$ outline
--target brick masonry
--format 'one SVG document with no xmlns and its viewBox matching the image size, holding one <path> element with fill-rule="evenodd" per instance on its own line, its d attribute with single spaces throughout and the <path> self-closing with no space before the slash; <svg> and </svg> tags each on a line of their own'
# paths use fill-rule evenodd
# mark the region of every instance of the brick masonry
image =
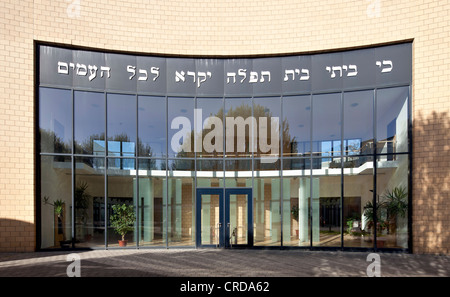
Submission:
<svg viewBox="0 0 450 297">
<path fill-rule="evenodd" d="M 315 52 L 375 45 L 413 39 L 413 218 L 413 253 L 450 253 L 450 100 L 449 96 L 450 40 L 450 2 L 446 0 L 406 0 L 282 1 L 237 1 L 202 0 L 180 1 L 141 0 L 127 1 L 99 0 L 95 1 L 1 0 L 0 5 L 0 246 L 0 251 L 34 251 L 36 243 L 34 124 L 35 108 L 34 99 L 34 41 L 40 41 L 110 50 L 177 55 L 211 56 L 258 55 Z"/>
</svg>

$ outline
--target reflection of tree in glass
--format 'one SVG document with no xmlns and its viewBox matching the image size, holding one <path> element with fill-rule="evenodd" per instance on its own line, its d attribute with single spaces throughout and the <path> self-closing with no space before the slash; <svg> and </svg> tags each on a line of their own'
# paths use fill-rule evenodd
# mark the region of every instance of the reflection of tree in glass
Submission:
<svg viewBox="0 0 450 297">
<path fill-rule="evenodd" d="M 219 118 L 222 124 L 222 129 L 219 136 L 223 138 L 223 132 L 226 127 L 227 118 L 231 118 L 235 119 L 239 117 L 245 120 L 252 116 L 253 116 L 256 121 L 255 131 L 259 137 L 259 131 L 258 127 L 260 118 L 267 118 L 267 135 L 265 135 L 268 144 L 272 144 L 271 129 L 270 122 L 273 114 L 264 106 L 257 104 L 253 106 L 253 111 L 251 105 L 245 104 L 241 104 L 240 106 L 232 107 L 224 113 L 223 107 L 215 114 L 210 114 L 203 126 L 212 128 L 206 129 L 202 129 L 201 136 L 202 141 L 204 140 L 206 135 L 215 129 L 215 119 L 211 119 L 214 117 Z M 233 157 L 241 156 L 242 157 L 251 157 L 250 142 L 251 129 L 248 124 L 245 127 L 246 131 L 244 131 L 244 151 L 242 152 L 238 151 L 238 142 L 243 140 L 238 138 L 238 126 L 234 124 L 234 131 L 230 131 L 226 132 L 226 135 L 233 135 L 234 139 L 233 140 L 234 147 L 231 149 L 226 149 L 226 156 Z M 194 157 L 194 139 L 193 135 L 195 135 L 192 129 L 186 136 L 185 138 L 190 140 L 191 153 L 183 151 L 177 152 L 176 157 L 179 158 Z M 289 124 L 285 118 L 282 125 L 283 129 L 283 148 L 289 148 L 291 142 L 293 142 L 289 133 Z M 221 157 L 223 152 L 215 150 L 211 152 L 207 152 L 204 145 L 202 145 L 202 149 L 201 156 L 216 157 Z M 258 136 L 255 138 L 257 150 L 259 152 L 259 147 Z M 211 139 L 211 144 L 215 145 L 218 140 L 213 137 Z M 220 141 L 225 141 L 227 140 L 222 138 Z M 227 143 L 223 143 L 224 148 Z"/>
<path fill-rule="evenodd" d="M 41 152 L 55 152 L 59 153 L 64 152 L 64 153 L 71 152 L 71 145 L 70 141 L 64 142 L 64 140 L 60 137 L 56 135 L 54 131 L 49 130 L 45 129 L 40 129 L 40 134 Z"/>
<path fill-rule="evenodd" d="M 94 134 L 89 136 L 91 137 L 84 139 L 85 140 L 81 143 L 77 143 L 79 142 L 75 140 L 74 145 L 75 151 L 76 153 L 85 154 L 93 154 L 95 153 L 94 146 L 94 141 L 99 141 L 103 142 L 105 139 L 105 133 L 100 133 L 102 134 Z"/>
</svg>

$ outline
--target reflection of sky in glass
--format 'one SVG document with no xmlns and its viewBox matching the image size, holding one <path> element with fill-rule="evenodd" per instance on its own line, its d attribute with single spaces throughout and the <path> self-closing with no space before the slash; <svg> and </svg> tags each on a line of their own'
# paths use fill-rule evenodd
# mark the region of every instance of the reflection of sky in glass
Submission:
<svg viewBox="0 0 450 297">
<path fill-rule="evenodd" d="M 289 96 L 283 98 L 283 121 L 286 120 L 286 125 L 288 125 L 289 131 L 289 135 L 292 141 L 296 142 L 295 144 L 298 153 L 304 153 L 310 151 L 310 130 L 311 126 L 310 119 L 310 96 Z M 296 153 L 295 148 L 293 153 Z"/>
<path fill-rule="evenodd" d="M 376 127 L 378 141 L 387 139 L 396 135 L 397 129 L 398 128 L 392 129 L 398 122 L 399 126 L 407 126 L 407 102 L 409 91 L 408 87 L 381 89 L 377 90 L 377 128 Z M 405 116 L 399 119 L 399 117 L 403 108 L 405 109 L 404 115 Z"/>
<path fill-rule="evenodd" d="M 373 91 L 362 91 L 360 92 L 350 92 L 344 93 L 344 139 L 362 139 L 362 141 L 369 141 L 373 139 Z M 352 147 L 356 145 L 360 147 L 361 146 L 353 142 Z"/>
<path fill-rule="evenodd" d="M 202 111 L 202 123 L 204 123 L 204 120 L 208 117 L 213 116 L 217 116 L 218 112 L 223 108 L 223 100 L 220 98 L 198 98 L 197 101 L 197 109 L 201 109 Z"/>
<path fill-rule="evenodd" d="M 71 144 L 72 128 L 71 120 L 72 116 L 71 99 L 71 90 L 65 90 L 45 88 L 40 88 L 39 125 L 41 129 L 53 132 L 66 144 Z"/>
<path fill-rule="evenodd" d="M 116 138 L 119 136 L 124 137 L 128 140 L 134 142 L 136 139 L 136 97 L 133 95 L 109 94 L 107 96 L 107 115 L 108 123 L 107 127 L 108 139 L 112 139 L 117 140 Z M 125 140 L 122 137 L 121 140 Z"/>
<path fill-rule="evenodd" d="M 269 98 L 255 98 L 254 101 L 254 109 L 260 106 L 264 109 L 264 113 L 263 115 L 281 118 L 281 107 L 280 98 L 278 97 L 271 97 Z M 255 114 L 255 116 L 259 116 L 257 115 Z"/>
<path fill-rule="evenodd" d="M 231 110 L 235 111 L 238 107 L 245 108 L 251 111 L 252 102 L 250 98 L 225 98 L 225 115 L 227 116 Z M 245 118 L 252 115 L 251 114 L 250 112 L 248 115 L 240 115 Z"/>
<path fill-rule="evenodd" d="M 313 141 L 318 142 L 338 140 L 342 137 L 340 131 L 341 130 L 340 107 L 340 101 L 341 94 L 326 94 L 322 95 L 313 95 Z M 330 141 L 330 147 L 322 145 L 322 147 L 315 147 L 315 149 L 321 149 L 321 152 L 328 152 L 335 148 Z M 340 151 L 340 148 L 336 151 Z"/>
<path fill-rule="evenodd" d="M 150 146 L 152 154 L 152 156 L 164 156 L 166 151 L 166 114 L 165 97 L 139 96 L 138 101 L 138 121 L 139 119 L 138 127 L 139 139 L 143 147 Z"/>
<path fill-rule="evenodd" d="M 105 105 L 104 94 L 102 93 L 74 91 L 74 102 L 75 106 L 74 123 L 75 141 L 78 145 L 83 146 L 83 150 L 87 150 L 86 144 L 88 144 L 92 136 L 95 136 L 94 140 L 104 140 L 105 124 Z M 94 153 L 90 151 L 86 151 L 88 153 Z"/>
</svg>

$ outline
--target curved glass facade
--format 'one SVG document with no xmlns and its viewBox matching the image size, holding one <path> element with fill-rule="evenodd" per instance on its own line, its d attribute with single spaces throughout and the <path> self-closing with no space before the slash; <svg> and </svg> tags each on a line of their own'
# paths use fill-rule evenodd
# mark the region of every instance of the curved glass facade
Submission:
<svg viewBox="0 0 450 297">
<path fill-rule="evenodd" d="M 244 59 L 190 59 L 151 57 L 151 64 L 142 56 L 111 54 L 40 46 L 40 53 L 38 193 L 40 227 L 38 245 L 41 249 L 68 246 L 80 248 L 106 248 L 122 247 L 122 235 L 115 221 L 115 206 L 131 206 L 133 220 L 124 236 L 127 248 L 146 247 L 208 246 L 374 248 L 408 249 L 410 237 L 410 107 L 411 63 L 401 67 L 404 56 L 410 55 L 410 43 L 395 46 L 338 53 L 291 57 Z M 391 70 L 399 68 L 389 79 L 382 76 L 389 53 L 400 59 Z M 372 61 L 372 73 L 365 65 Z M 164 87 L 156 83 L 161 77 Z M 337 60 L 341 66 L 331 67 Z"/>
</svg>

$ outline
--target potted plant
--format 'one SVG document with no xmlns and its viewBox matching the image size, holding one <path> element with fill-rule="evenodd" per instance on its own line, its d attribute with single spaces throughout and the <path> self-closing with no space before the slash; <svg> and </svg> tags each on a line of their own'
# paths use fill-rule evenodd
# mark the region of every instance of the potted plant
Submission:
<svg viewBox="0 0 450 297">
<path fill-rule="evenodd" d="M 120 204 L 122 205 L 117 204 L 112 206 L 113 213 L 110 217 L 110 221 L 111 225 L 120 236 L 121 234 L 121 240 L 119 240 L 119 246 L 124 247 L 127 245 L 127 240 L 125 240 L 125 235 L 130 232 L 134 230 L 134 225 L 136 218 L 136 216 L 133 205 Z"/>
<path fill-rule="evenodd" d="M 77 225 L 78 229 L 77 230 L 77 237 L 81 238 L 84 236 L 88 242 L 92 236 L 87 228 L 88 214 L 87 210 L 89 207 L 89 202 L 92 196 L 87 193 L 88 183 L 84 181 L 79 183 L 75 189 L 74 198 L 75 198 L 74 202 L 75 206 Z"/>
<path fill-rule="evenodd" d="M 384 230 L 387 230 L 387 234 L 395 233 L 397 217 L 404 217 L 407 215 L 408 205 L 407 199 L 408 195 L 406 189 L 403 187 L 394 187 L 391 191 L 387 190 L 385 194 L 381 197 L 381 201 L 377 203 L 377 208 L 375 212 L 371 201 L 367 202 L 364 208 L 364 214 L 367 220 L 367 226 L 370 231 L 380 233 Z M 377 237 L 377 247 L 383 247 L 385 239 L 384 237 Z M 386 215 L 386 220 L 382 220 L 382 212 Z M 376 226 L 374 226 L 374 220 L 376 216 L 377 222 Z"/>
<path fill-rule="evenodd" d="M 44 204 L 46 204 L 50 205 L 54 207 L 55 221 L 56 228 L 55 233 L 55 242 L 59 242 L 61 247 L 66 247 L 68 243 L 68 242 L 65 241 L 64 236 L 65 238 L 64 229 L 64 211 L 65 203 L 61 200 L 60 199 L 56 200 L 52 203 L 49 202 L 49 197 L 45 196 L 44 197 Z"/>
<path fill-rule="evenodd" d="M 386 193 L 383 197 L 382 207 L 386 210 L 387 215 L 387 219 L 385 223 L 389 234 L 395 233 L 396 227 L 396 223 L 397 217 L 406 217 L 408 208 L 408 200 L 407 202 L 408 195 L 406 189 L 403 187 L 396 187 L 391 190 L 386 191 Z"/>
</svg>

